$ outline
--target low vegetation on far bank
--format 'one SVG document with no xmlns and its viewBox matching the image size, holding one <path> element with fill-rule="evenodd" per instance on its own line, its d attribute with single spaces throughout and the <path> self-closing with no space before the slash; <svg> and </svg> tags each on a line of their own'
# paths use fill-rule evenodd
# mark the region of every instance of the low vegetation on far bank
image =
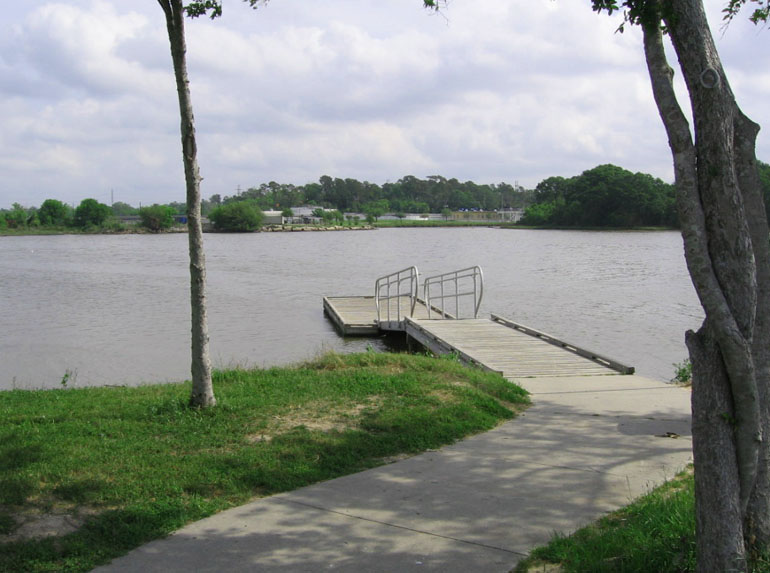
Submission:
<svg viewBox="0 0 770 573">
<path fill-rule="evenodd" d="M 517 210 L 524 213 L 519 226 L 555 229 L 611 229 L 678 228 L 673 186 L 647 174 L 633 173 L 615 165 L 601 165 L 573 177 L 550 176 L 531 189 L 505 183 L 479 184 L 436 175 L 421 179 L 410 175 L 381 185 L 323 175 L 318 182 L 299 185 L 272 182 L 253 187 L 232 196 L 214 195 L 200 202 L 203 217 L 210 217 L 217 230 L 227 232 L 250 232 L 260 228 L 261 212 L 279 210 L 286 217 L 291 217 L 293 208 L 305 205 L 317 206 L 313 217 L 325 224 L 356 226 L 360 220 L 384 226 L 509 226 L 497 212 Z M 135 232 L 137 226 L 121 224 L 120 217 L 141 219 L 140 226 L 156 232 L 184 220 L 187 209 L 184 203 L 174 202 L 137 208 L 119 201 L 108 206 L 86 198 L 76 207 L 55 199 L 46 199 L 38 208 L 15 203 L 11 209 L 0 209 L 0 234 L 48 234 L 66 232 Z M 770 216 L 770 164 L 758 161 L 759 172 L 766 208 Z M 444 221 L 406 219 L 407 214 L 425 215 L 429 213 L 440 214 Z M 379 220 L 386 212 L 394 215 L 398 220 Z"/>
<path fill-rule="evenodd" d="M 345 356 L 330 354 L 298 367 L 216 372 L 214 379 L 219 406 L 206 410 L 188 409 L 189 384 L 152 385 L 133 388 L 95 388 L 0 392 L 0 571 L 86 571 L 189 522 L 252 499 L 380 465 L 398 457 L 438 447 L 498 425 L 528 403 L 526 392 L 497 375 L 464 366 L 453 360 L 369 352 Z M 57 524 L 58 537 L 34 537 L 34 532 L 45 532 L 52 522 Z"/>
</svg>

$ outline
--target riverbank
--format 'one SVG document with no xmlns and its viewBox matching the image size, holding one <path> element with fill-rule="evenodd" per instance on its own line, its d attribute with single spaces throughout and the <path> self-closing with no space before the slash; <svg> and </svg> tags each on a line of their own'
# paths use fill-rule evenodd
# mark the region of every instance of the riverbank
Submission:
<svg viewBox="0 0 770 573">
<path fill-rule="evenodd" d="M 374 230 L 374 227 L 369 225 L 357 225 L 349 226 L 339 225 L 335 226 L 309 225 L 267 225 L 262 228 L 260 232 L 302 232 L 337 231 L 357 231 Z"/>
<path fill-rule="evenodd" d="M 469 221 L 450 220 L 444 221 L 392 220 L 374 222 L 370 224 L 348 225 L 266 225 L 256 232 L 317 232 L 340 231 L 360 231 L 382 229 L 411 228 L 489 228 L 527 230 L 624 232 L 653 231 L 678 231 L 678 229 L 662 227 L 637 227 L 627 228 L 605 227 L 532 227 L 497 221 Z M 71 235 L 105 235 L 138 234 L 155 235 L 187 232 L 186 226 L 177 226 L 160 231 L 152 231 L 136 225 L 110 227 L 102 229 L 83 230 L 64 227 L 44 228 L 4 229 L 0 230 L 0 236 Z M 240 234 L 238 233 L 215 231 L 210 224 L 206 224 L 203 229 L 205 233 L 217 233 Z"/>
<path fill-rule="evenodd" d="M 466 367 L 453 360 L 369 352 L 343 356 L 331 353 L 302 366 L 264 370 L 217 372 L 213 379 L 219 406 L 203 411 L 188 409 L 189 384 L 170 384 L 125 388 L 95 388 L 0 392 L 0 514 L 0 571 L 86 571 L 148 541 L 161 537 L 188 523 L 249 500 L 377 466 L 490 429 L 510 417 L 527 403 L 526 393 L 499 376 Z"/>
<path fill-rule="evenodd" d="M 75 235 L 123 235 L 127 234 L 158 235 L 180 233 L 187 233 L 187 226 L 176 226 L 159 231 L 152 231 L 137 225 L 126 226 L 101 229 L 84 230 L 69 228 L 46 228 L 4 229 L 0 230 L 0 236 L 26 236 Z M 344 226 L 300 225 L 266 225 L 256 232 L 311 232 L 334 231 L 357 231 L 374 230 L 375 226 L 367 225 Z M 208 223 L 202 230 L 206 233 L 214 233 L 241 234 L 239 233 L 217 231 Z"/>
</svg>

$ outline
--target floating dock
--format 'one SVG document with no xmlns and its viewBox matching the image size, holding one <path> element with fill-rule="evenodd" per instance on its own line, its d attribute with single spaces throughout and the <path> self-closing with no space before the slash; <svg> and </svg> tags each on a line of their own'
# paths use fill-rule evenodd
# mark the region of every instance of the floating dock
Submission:
<svg viewBox="0 0 770 573">
<path fill-rule="evenodd" d="M 403 331 L 409 339 L 416 341 L 435 354 L 456 354 L 461 360 L 500 373 L 508 379 L 529 377 L 633 374 L 634 368 L 494 314 L 488 319 L 477 317 L 483 291 L 481 270 L 476 267 L 428 278 L 423 285 L 424 297 L 417 297 L 419 282 L 416 268 L 411 267 L 377 280 L 374 296 L 323 297 L 324 312 L 342 335 L 374 336 L 386 331 Z M 469 318 L 459 318 L 461 297 L 469 297 L 473 316 Z"/>
<path fill-rule="evenodd" d="M 418 319 L 427 319 L 431 316 L 451 319 L 451 315 L 444 313 L 434 308 L 430 314 L 426 303 L 420 299 L 416 299 L 412 310 L 412 302 L 408 296 L 400 296 L 391 303 L 392 320 L 379 321 L 375 296 L 348 296 L 346 297 L 323 297 L 323 304 L 324 312 L 343 336 L 374 336 L 389 330 L 404 330 L 403 320 L 407 317 Z"/>
</svg>

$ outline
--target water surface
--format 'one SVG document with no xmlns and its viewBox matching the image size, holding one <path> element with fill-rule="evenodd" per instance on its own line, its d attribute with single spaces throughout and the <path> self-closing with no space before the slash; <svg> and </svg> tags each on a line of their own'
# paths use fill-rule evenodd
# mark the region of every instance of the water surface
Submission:
<svg viewBox="0 0 770 573">
<path fill-rule="evenodd" d="M 485 274 L 484 316 L 493 312 L 637 367 L 638 373 L 667 381 L 673 374 L 672 364 L 685 358 L 684 331 L 699 326 L 702 315 L 684 264 L 680 235 L 674 232 L 600 232 L 419 228 L 348 232 L 208 234 L 204 237 L 208 268 L 209 322 L 212 359 L 216 367 L 239 365 L 271 366 L 301 361 L 330 348 L 344 352 L 387 347 L 383 339 L 341 339 L 321 312 L 323 295 L 371 295 L 376 277 L 415 264 L 423 276 L 480 264 Z M 71 385 L 81 386 L 182 380 L 189 377 L 189 290 L 186 234 L 159 235 L 0 237 L 0 288 L 4 328 L 0 334 L 0 389 L 56 387 L 69 372 Z"/>
</svg>

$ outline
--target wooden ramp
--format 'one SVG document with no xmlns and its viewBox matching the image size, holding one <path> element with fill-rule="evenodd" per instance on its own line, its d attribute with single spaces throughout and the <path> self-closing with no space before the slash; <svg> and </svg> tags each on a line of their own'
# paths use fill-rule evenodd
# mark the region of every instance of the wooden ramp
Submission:
<svg viewBox="0 0 770 573">
<path fill-rule="evenodd" d="M 487 369 L 502 373 L 508 379 L 527 377 L 632 374 L 634 369 L 610 359 L 495 315 L 488 319 L 429 319 L 424 301 L 418 300 L 413 317 L 408 317 L 410 310 L 409 298 L 404 296 L 400 309 L 403 320 L 399 329 L 437 355 L 455 353 L 465 362 L 477 364 Z M 343 335 L 375 336 L 384 332 L 377 320 L 376 305 L 373 297 L 324 297 L 323 302 L 325 313 Z M 441 315 L 433 312 L 434 317 Z"/>
<path fill-rule="evenodd" d="M 436 354 L 457 353 L 463 361 L 477 364 L 487 369 L 499 372 L 508 379 L 547 376 L 614 375 L 624 373 L 633 373 L 633 369 L 622 365 L 614 361 L 493 315 L 493 319 L 438 320 L 406 319 L 406 334 Z"/>
<path fill-rule="evenodd" d="M 408 339 L 417 341 L 436 355 L 455 353 L 463 360 L 503 374 L 507 378 L 558 376 L 589 376 L 633 373 L 634 369 L 527 327 L 495 315 L 488 319 L 477 318 L 483 291 L 483 274 L 478 266 L 426 278 L 422 288 L 423 299 L 419 298 L 419 274 L 415 266 L 376 279 L 374 296 L 342 297 L 323 297 L 324 312 L 343 335 L 375 335 L 387 331 L 405 331 Z M 471 318 L 459 318 L 463 308 L 470 311 Z M 447 307 L 455 316 L 446 312 Z M 461 299 L 466 303 L 462 308 Z"/>
</svg>

